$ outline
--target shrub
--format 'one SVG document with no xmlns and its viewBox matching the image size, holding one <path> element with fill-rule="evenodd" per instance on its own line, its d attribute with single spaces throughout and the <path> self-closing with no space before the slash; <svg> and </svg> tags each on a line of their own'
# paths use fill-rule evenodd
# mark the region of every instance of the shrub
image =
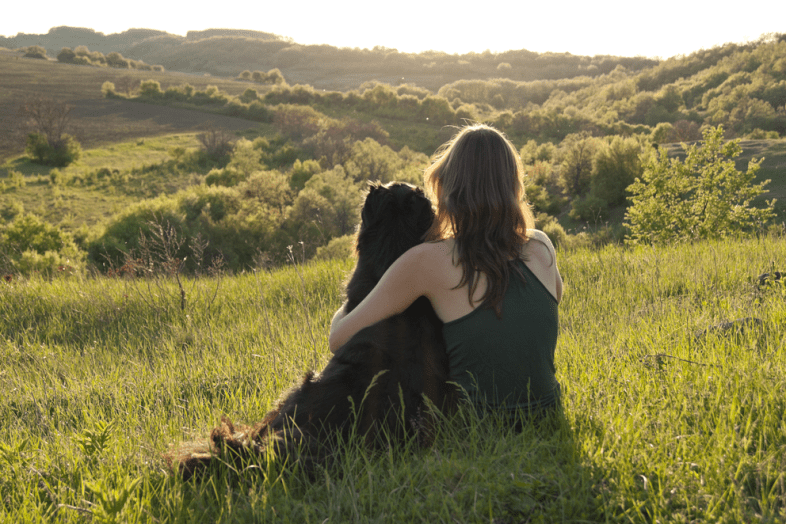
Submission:
<svg viewBox="0 0 786 524">
<path fill-rule="evenodd" d="M 234 147 L 233 137 L 230 133 L 223 129 L 217 128 L 210 128 L 205 132 L 198 135 L 197 138 L 200 142 L 203 149 L 210 158 L 217 161 L 221 161 L 228 158 Z"/>
<path fill-rule="evenodd" d="M 109 81 L 105 81 L 102 85 L 101 90 L 104 97 L 109 98 L 116 96 L 116 88 L 113 83 Z"/>
<path fill-rule="evenodd" d="M 718 238 L 759 226 L 774 216 L 773 201 L 767 202 L 765 208 L 754 208 L 750 204 L 753 199 L 763 193 L 768 180 L 758 184 L 752 183 L 759 168 L 759 161 L 751 161 L 746 171 L 737 170 L 734 159 L 742 152 L 738 139 L 723 143 L 723 127 L 705 129 L 703 142 L 692 146 L 684 146 L 686 157 L 684 163 L 677 158 L 669 158 L 667 151 L 661 148 L 657 154 L 653 154 L 645 161 L 643 174 L 629 188 L 631 204 L 626 213 L 626 225 L 631 229 L 630 242 L 658 243 L 705 238 Z"/>
<path fill-rule="evenodd" d="M 549 218 L 551 219 L 544 222 L 540 227 L 540 228 L 549 238 L 555 247 L 559 247 L 563 245 L 567 239 L 567 235 L 564 229 L 557 221 L 550 217 Z"/>
<path fill-rule="evenodd" d="M 16 200 L 12 200 L 5 203 L 0 209 L 0 216 L 6 221 L 10 221 L 24 213 L 24 205 L 20 202 Z"/>
<path fill-rule="evenodd" d="M 590 190 L 595 197 L 605 201 L 610 205 L 622 204 L 626 198 L 626 189 L 642 172 L 642 167 L 640 159 L 641 145 L 635 138 L 624 139 L 617 136 L 612 139 L 610 143 L 600 146 L 593 160 Z"/>
<path fill-rule="evenodd" d="M 258 100 L 258 94 L 256 90 L 251 88 L 247 88 L 239 98 L 243 102 L 248 104 L 253 101 Z"/>
<path fill-rule="evenodd" d="M 592 137 L 587 133 L 579 133 L 566 136 L 560 147 L 560 152 L 562 159 L 562 168 L 560 172 L 560 183 L 568 195 L 576 196 L 584 194 L 588 191 L 591 183 L 592 163 L 598 143 L 598 139 Z"/>
<path fill-rule="evenodd" d="M 14 188 L 20 188 L 25 186 L 26 182 L 25 178 L 23 174 L 19 172 L 14 170 L 9 170 L 6 182 L 7 187 Z"/>
<path fill-rule="evenodd" d="M 58 169 L 52 169 L 49 174 L 49 181 L 51 186 L 63 185 L 67 181 L 67 177 Z"/>
<path fill-rule="evenodd" d="M 321 171 L 320 164 L 314 160 L 306 160 L 303 162 L 295 159 L 289 179 L 289 183 L 293 190 L 298 191 L 302 190 L 310 178 Z"/>
<path fill-rule="evenodd" d="M 246 179 L 246 175 L 234 169 L 229 167 L 221 169 L 213 168 L 208 174 L 205 179 L 205 184 L 209 186 L 217 186 L 232 187 L 237 185 Z"/>
<path fill-rule="evenodd" d="M 27 214 L 20 214 L 0 233 L 0 240 L 15 269 L 22 274 L 30 274 L 37 271 L 49 274 L 56 272 L 59 266 L 68 266 L 73 269 L 78 269 L 82 267 L 83 254 L 76 246 L 71 235 L 48 223 L 35 215 Z"/>
<path fill-rule="evenodd" d="M 34 45 L 26 48 L 25 50 L 24 57 L 31 58 L 43 59 L 47 59 L 47 55 L 46 50 L 44 47 L 38 45 Z"/>
<path fill-rule="evenodd" d="M 58 143 L 51 145 L 43 134 L 39 133 L 29 133 L 25 152 L 30 157 L 33 162 L 49 166 L 64 167 L 79 159 L 82 151 L 80 145 L 72 135 L 63 135 Z"/>
<path fill-rule="evenodd" d="M 318 247 L 314 258 L 317 260 L 342 259 L 348 258 L 354 255 L 355 251 L 355 236 L 351 234 L 334 238 L 329 241 L 327 245 Z"/>
<path fill-rule="evenodd" d="M 161 226 L 168 229 L 172 228 L 177 234 L 182 234 L 184 227 L 184 216 L 178 208 L 176 200 L 170 197 L 160 197 L 156 199 L 143 201 L 129 207 L 109 220 L 105 230 L 102 235 L 88 244 L 88 258 L 95 266 L 106 270 L 118 268 L 124 264 L 127 255 L 139 251 L 140 247 L 140 240 L 143 235 L 149 236 L 156 226 Z M 188 253 L 184 249 L 173 254 L 181 258 L 186 257 Z"/>
<path fill-rule="evenodd" d="M 159 82 L 151 79 L 140 82 L 139 91 L 139 96 L 143 97 L 152 98 L 162 97 L 164 93 L 163 93 Z"/>
<path fill-rule="evenodd" d="M 63 275 L 67 276 L 79 272 L 82 268 L 82 261 L 53 251 L 48 251 L 42 254 L 34 251 L 25 251 L 17 258 L 13 262 L 14 269 L 20 274 L 25 275 L 31 275 L 36 274 L 48 277 L 52 277 L 58 275 Z"/>
<path fill-rule="evenodd" d="M 131 65 L 128 60 L 123 57 L 120 53 L 116 52 L 111 52 L 106 55 L 106 62 L 108 66 L 115 68 L 128 69 Z"/>
<path fill-rule="evenodd" d="M 568 215 L 575 220 L 596 223 L 606 219 L 608 215 L 608 202 L 597 196 L 591 194 L 584 197 L 578 198 L 573 201 L 571 210 Z"/>
<path fill-rule="evenodd" d="M 74 63 L 76 56 L 75 52 L 71 49 L 67 47 L 63 47 L 60 52 L 57 56 L 57 61 L 65 63 Z"/>
</svg>

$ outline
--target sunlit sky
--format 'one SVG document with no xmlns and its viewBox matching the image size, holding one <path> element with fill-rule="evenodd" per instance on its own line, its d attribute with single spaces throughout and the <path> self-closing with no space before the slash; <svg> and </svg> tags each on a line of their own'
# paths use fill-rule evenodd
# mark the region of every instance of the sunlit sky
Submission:
<svg viewBox="0 0 786 524">
<path fill-rule="evenodd" d="M 216 28 L 252 29 L 287 36 L 302 44 L 327 44 L 339 47 L 371 48 L 378 45 L 406 52 L 432 50 L 456 53 L 526 49 L 537 52 L 567 52 L 577 55 L 596 55 L 641 56 L 666 58 L 729 42 L 741 43 L 759 38 L 763 33 L 786 32 L 786 2 L 781 0 L 743 1 L 730 8 L 726 2 L 699 0 L 660 0 L 652 2 L 633 2 L 629 0 L 561 0 L 488 2 L 409 0 L 306 0 L 211 2 L 176 2 L 164 0 L 136 0 L 122 4 L 93 0 L 81 1 L 41 0 L 30 4 L 18 2 L 5 6 L 0 21 L 0 35 L 13 36 L 19 33 L 46 33 L 52 26 L 88 27 L 107 34 L 121 32 L 131 28 L 150 28 L 183 35 L 189 30 Z"/>
</svg>

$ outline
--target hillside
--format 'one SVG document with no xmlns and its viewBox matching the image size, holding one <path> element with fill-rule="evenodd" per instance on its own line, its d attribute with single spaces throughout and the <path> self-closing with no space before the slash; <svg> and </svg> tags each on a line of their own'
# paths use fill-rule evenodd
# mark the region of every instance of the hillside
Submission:
<svg viewBox="0 0 786 524">
<path fill-rule="evenodd" d="M 138 71 L 82 66 L 20 57 L 18 53 L 0 50 L 0 119 L 0 159 L 22 153 L 25 139 L 18 132 L 21 120 L 18 114 L 19 104 L 28 96 L 52 97 L 74 106 L 73 115 L 76 135 L 84 146 L 89 147 L 134 138 L 176 132 L 201 130 L 209 124 L 236 131 L 254 127 L 253 123 L 237 118 L 182 109 L 154 107 L 118 99 L 105 99 L 100 89 L 104 81 L 111 81 L 121 85 L 124 81 L 134 83 L 152 78 L 167 86 L 188 83 L 201 90 L 212 84 L 231 94 L 239 94 L 254 84 L 226 79 L 172 72 Z"/>
<path fill-rule="evenodd" d="M 454 55 L 439 52 L 401 53 L 394 49 L 377 47 L 373 49 L 339 48 L 327 45 L 300 45 L 285 37 L 262 32 L 214 29 L 205 31 L 189 31 L 185 37 L 147 29 L 132 29 L 122 33 L 108 35 L 85 28 L 57 27 L 41 35 L 19 34 L 13 37 L 0 37 L 0 47 L 13 49 L 37 45 L 43 46 L 51 57 L 55 57 L 63 47 L 87 46 L 91 51 L 118 52 L 126 57 L 164 66 L 168 70 L 200 74 L 235 77 L 245 70 L 261 70 L 280 69 L 290 83 L 308 84 L 320 89 L 347 90 L 357 88 L 366 81 L 375 80 L 391 84 L 410 83 L 435 91 L 444 85 L 462 79 L 479 79 L 506 78 L 516 81 L 568 78 L 587 75 L 593 77 L 612 71 L 619 66 L 635 71 L 656 65 L 657 61 L 640 57 L 632 58 L 605 56 L 585 57 L 562 53 L 536 53 L 523 50 L 494 53 L 489 52 Z"/>
<path fill-rule="evenodd" d="M 146 71 L 64 63 L 24 57 L 17 51 L 0 51 L 0 114 L 5 124 L 0 130 L 1 213 L 9 223 L 31 212 L 75 238 L 84 260 L 96 268 L 112 253 L 112 263 L 121 263 L 128 249 L 140 242 L 140 227 L 163 216 L 195 238 L 208 239 L 236 272 L 256 266 L 261 255 L 279 264 L 286 262 L 287 246 L 302 245 L 304 258 L 349 251 L 349 236 L 358 222 L 357 209 L 367 182 L 398 180 L 420 183 L 429 155 L 465 122 L 490 122 L 507 134 L 523 156 L 529 181 L 527 193 L 541 227 L 558 243 L 585 245 L 622 241 L 628 186 L 643 173 L 641 160 L 654 145 L 666 145 L 673 156 L 680 156 L 680 143 L 700 140 L 703 131 L 722 124 L 727 138 L 744 139 L 737 167 L 744 170 L 749 159 L 765 157 L 756 181 L 773 180 L 755 206 L 776 197 L 774 229 L 786 219 L 786 59 L 786 38 L 780 35 L 742 46 L 731 44 L 668 61 L 638 72 L 618 68 L 601 76 L 528 81 L 464 79 L 442 86 L 437 93 L 413 84 L 394 85 L 369 81 L 350 91 L 332 91 L 284 81 L 268 84 L 252 81 L 268 74 L 256 70 L 244 80 L 166 71 Z M 59 170 L 35 163 L 22 155 L 25 136 L 18 107 L 29 96 L 54 97 L 73 106 L 73 130 L 84 149 L 82 159 Z M 225 135 L 223 146 L 213 150 L 196 136 L 210 128 Z"/>
</svg>

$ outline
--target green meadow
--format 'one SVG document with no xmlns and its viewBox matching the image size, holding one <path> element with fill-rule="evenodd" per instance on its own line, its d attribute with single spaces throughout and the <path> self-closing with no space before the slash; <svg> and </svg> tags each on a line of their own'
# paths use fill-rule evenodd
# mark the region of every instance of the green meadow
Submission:
<svg viewBox="0 0 786 524">
<path fill-rule="evenodd" d="M 203 181 L 198 171 L 185 172 L 177 168 L 176 156 L 197 148 L 199 144 L 195 133 L 135 139 L 84 150 L 80 161 L 63 168 L 54 168 L 33 163 L 23 156 L 13 158 L 0 165 L 0 174 L 14 172 L 22 175 L 25 184 L 8 188 L 0 198 L 0 204 L 7 206 L 15 205 L 44 218 L 49 222 L 72 232 L 82 226 L 98 226 L 126 207 L 142 199 L 173 193 Z"/>
<path fill-rule="evenodd" d="M 373 454 L 353 440 L 340 450 L 339 458 L 311 478 L 269 456 L 243 469 L 224 468 L 203 480 L 184 482 L 168 471 L 160 455 L 179 442 L 206 437 L 223 415 L 242 422 L 256 422 L 307 369 L 319 369 L 328 361 L 327 336 L 331 314 L 342 304 L 341 285 L 353 268 L 353 260 L 321 261 L 229 276 L 181 278 L 185 302 L 175 279 L 159 275 L 143 279 L 73 276 L 48 281 L 34 278 L 0 283 L 0 499 L 0 521 L 5 522 L 643 522 L 782 522 L 786 517 L 786 288 L 781 281 L 758 286 L 758 274 L 784 268 L 786 243 L 780 235 L 666 246 L 560 250 L 558 263 L 566 282 L 556 363 L 564 394 L 563 412 L 515 434 L 492 419 L 479 420 L 467 412 L 443 423 L 431 448 L 419 448 L 414 441 Z M 722 323 L 748 318 L 724 330 Z"/>
</svg>

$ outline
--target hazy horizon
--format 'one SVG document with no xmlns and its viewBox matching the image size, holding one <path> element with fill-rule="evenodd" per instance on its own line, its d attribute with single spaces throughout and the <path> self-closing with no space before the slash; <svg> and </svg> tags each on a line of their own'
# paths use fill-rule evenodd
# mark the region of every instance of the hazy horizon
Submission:
<svg viewBox="0 0 786 524">
<path fill-rule="evenodd" d="M 765 34 L 786 31 L 781 21 L 786 19 L 786 2 L 774 7 L 768 2 L 748 2 L 744 11 L 722 10 L 710 3 L 666 0 L 656 5 L 631 9 L 630 4 L 617 0 L 604 0 L 594 3 L 571 1 L 557 5 L 547 4 L 476 10 L 469 20 L 459 7 L 446 12 L 444 7 L 408 0 L 386 5 L 384 11 L 370 11 L 367 3 L 353 0 L 332 4 L 307 0 L 297 4 L 296 11 L 288 4 L 261 5 L 242 1 L 223 12 L 217 11 L 195 12 L 165 3 L 141 0 L 121 16 L 106 15 L 105 4 L 88 0 L 75 11 L 70 4 L 44 0 L 40 10 L 31 16 L 28 8 L 21 5 L 10 7 L 11 15 L 0 20 L 0 35 L 12 37 L 18 34 L 46 34 L 51 28 L 62 26 L 89 28 L 105 34 L 121 33 L 131 28 L 155 29 L 178 35 L 206 29 L 238 29 L 268 32 L 291 38 L 299 44 L 326 44 L 338 47 L 372 48 L 378 46 L 416 53 L 432 50 L 455 54 L 471 52 L 521 50 L 591 56 L 599 55 L 638 56 L 663 58 L 690 53 L 730 42 L 741 43 L 757 39 Z"/>
</svg>

